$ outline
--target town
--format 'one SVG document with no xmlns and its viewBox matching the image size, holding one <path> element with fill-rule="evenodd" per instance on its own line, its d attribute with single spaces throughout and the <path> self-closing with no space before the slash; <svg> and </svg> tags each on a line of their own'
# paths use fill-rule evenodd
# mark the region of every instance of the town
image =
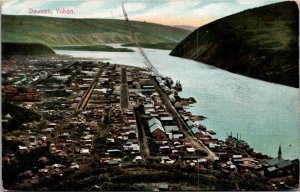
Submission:
<svg viewBox="0 0 300 192">
<path fill-rule="evenodd" d="M 299 179 L 299 159 L 292 160 L 284 159 L 284 153 L 279 145 L 276 159 L 257 152 L 244 141 L 238 133 L 228 133 L 228 137 L 224 140 L 214 138 L 215 132 L 198 123 L 206 117 L 188 112 L 188 107 L 197 101 L 193 97 L 185 98 L 180 97 L 180 93 L 185 88 L 180 84 L 180 79 L 174 80 L 170 77 L 161 77 L 153 74 L 145 69 L 122 65 L 101 62 L 93 60 L 69 60 L 51 59 L 46 61 L 40 60 L 17 60 L 9 59 L 2 62 L 2 139 L 3 143 L 2 157 L 4 188 L 18 190 L 69 190 L 108 190 L 119 189 L 111 183 L 129 183 L 134 184 L 130 190 L 197 190 L 201 186 L 208 190 L 221 189 L 216 187 L 210 188 L 203 187 L 210 182 L 209 175 L 214 182 L 220 182 L 215 178 L 238 178 L 242 179 L 231 183 L 226 181 L 230 190 L 248 190 L 259 185 L 262 189 L 279 190 L 287 190 L 297 188 Z M 196 175 L 193 182 L 188 175 L 184 185 L 179 186 L 175 183 L 180 182 L 157 177 L 166 170 L 170 173 L 180 171 L 183 176 L 190 172 Z M 125 173 L 129 175 L 157 174 L 154 180 L 148 183 L 141 178 L 121 176 Z M 77 178 L 81 179 L 76 189 L 66 187 L 71 185 Z M 200 182 L 195 180 L 199 175 L 207 180 Z M 120 176 L 115 178 L 113 172 Z M 249 179 L 250 184 L 244 184 Z M 251 183 L 256 180 L 256 184 Z"/>
</svg>

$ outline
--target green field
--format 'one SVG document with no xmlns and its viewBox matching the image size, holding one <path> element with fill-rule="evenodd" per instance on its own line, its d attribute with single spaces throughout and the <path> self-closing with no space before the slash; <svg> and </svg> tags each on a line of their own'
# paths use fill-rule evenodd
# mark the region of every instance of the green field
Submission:
<svg viewBox="0 0 300 192">
<path fill-rule="evenodd" d="M 114 48 L 110 46 L 104 45 L 82 45 L 84 46 L 77 45 L 79 46 L 72 45 L 68 45 L 66 46 L 52 46 L 51 48 L 55 50 L 74 50 L 91 51 L 95 51 L 112 52 L 133 52 L 133 50 L 126 48 Z"/>
<path fill-rule="evenodd" d="M 128 43 L 132 43 L 125 20 L 101 19 L 83 19 L 61 18 L 34 16 L 24 16 L 2 15 L 2 42 L 31 42 L 42 43 L 50 46 L 73 45 L 89 45 L 115 43 L 119 43 L 123 44 Z M 140 42 L 155 44 L 156 43 L 178 43 L 188 35 L 190 31 L 173 27 L 150 23 L 142 22 L 132 22 L 133 28 Z"/>
</svg>

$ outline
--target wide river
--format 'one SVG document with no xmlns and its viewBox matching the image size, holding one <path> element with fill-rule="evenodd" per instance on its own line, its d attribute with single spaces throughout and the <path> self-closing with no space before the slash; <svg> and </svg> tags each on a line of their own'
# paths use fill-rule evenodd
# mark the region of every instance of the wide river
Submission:
<svg viewBox="0 0 300 192">
<path fill-rule="evenodd" d="M 298 89 L 249 78 L 209 66 L 205 64 L 186 59 L 175 57 L 169 55 L 170 50 L 164 50 L 144 49 L 152 64 L 159 70 L 162 75 L 172 77 L 174 81 L 180 80 L 184 90 L 179 95 L 183 97 L 194 97 L 198 103 L 187 109 L 196 115 L 201 115 L 209 117 L 200 123 L 217 132 L 216 138 L 224 139 L 231 131 L 235 137 L 237 133 L 257 151 L 269 155 L 273 157 L 277 156 L 278 147 L 281 143 L 282 148 L 283 158 L 292 159 L 299 158 L 299 102 Z M 136 48 L 131 48 L 136 52 L 108 52 L 86 51 L 70 51 L 56 50 L 56 54 L 64 54 L 76 57 L 82 57 L 95 58 L 112 63 L 129 65 L 133 66 L 144 67 L 143 59 Z M 116 48 L 120 45 L 112 45 Z"/>
</svg>

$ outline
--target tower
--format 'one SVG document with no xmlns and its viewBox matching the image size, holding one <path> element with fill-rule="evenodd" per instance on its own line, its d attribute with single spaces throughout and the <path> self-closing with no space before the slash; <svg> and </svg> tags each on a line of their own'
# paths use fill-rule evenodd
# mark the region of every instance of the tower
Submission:
<svg viewBox="0 0 300 192">
<path fill-rule="evenodd" d="M 282 156 L 281 145 L 279 145 L 278 155 L 278 159 L 282 159 Z"/>
</svg>

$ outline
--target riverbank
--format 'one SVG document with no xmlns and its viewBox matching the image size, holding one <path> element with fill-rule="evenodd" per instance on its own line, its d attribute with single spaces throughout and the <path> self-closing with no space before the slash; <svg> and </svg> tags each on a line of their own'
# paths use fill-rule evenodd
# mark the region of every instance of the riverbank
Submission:
<svg viewBox="0 0 300 192">
<path fill-rule="evenodd" d="M 271 189 L 273 184 L 277 187 L 284 188 L 275 181 L 270 181 L 264 170 L 269 165 L 264 165 L 264 161 L 268 162 L 268 157 L 257 154 L 239 138 L 232 138 L 225 141 L 214 139 L 206 128 L 190 120 L 194 115 L 183 108 L 181 102 L 186 103 L 187 99 L 194 105 L 196 99 L 179 97 L 175 91 L 171 91 L 173 79 L 168 78 L 151 76 L 147 71 L 130 66 L 117 65 L 95 61 L 70 61 L 66 59 L 45 61 L 31 60 L 18 60 L 17 62 L 5 63 L 4 69 L 17 72 L 6 74 L 3 78 L 10 79 L 18 75 L 32 78 L 32 74 L 40 76 L 44 74 L 45 68 L 55 83 L 48 83 L 40 82 L 26 89 L 14 85 L 14 80 L 4 87 L 4 98 L 8 100 L 18 100 L 19 105 L 43 115 L 43 120 L 34 122 L 21 122 L 19 126 L 8 132 L 4 135 L 5 143 L 3 156 L 5 160 L 4 175 L 6 187 L 10 185 L 14 189 L 43 189 L 55 190 L 70 189 L 70 180 L 75 181 L 79 174 L 84 178 L 94 178 L 81 180 L 81 185 L 77 186 L 77 190 L 91 189 L 96 187 L 102 190 L 107 189 L 107 185 L 115 187 L 124 181 L 124 174 L 132 172 L 148 180 L 138 180 L 135 176 L 130 175 L 132 185 L 142 182 L 156 182 L 152 177 L 159 177 L 161 182 L 166 182 L 167 188 L 183 190 L 185 185 L 192 184 L 190 189 L 207 190 Z M 166 169 L 170 167 L 170 173 L 180 175 L 176 170 L 182 173 L 195 176 L 209 183 L 204 185 L 182 179 L 178 180 L 182 186 L 176 186 L 174 180 L 168 180 L 169 176 L 161 172 L 157 174 L 138 174 L 144 166 L 152 170 L 157 166 Z M 96 166 L 110 171 L 111 175 L 98 173 L 102 179 L 98 180 L 93 170 Z M 7 126 L 11 124 L 10 118 L 17 115 L 10 111 L 10 115 L 5 115 Z M 280 176 L 278 181 L 292 185 L 290 179 L 284 179 Z M 48 185 L 55 181 L 56 173 L 60 173 L 60 184 L 55 183 Z M 58 90 L 65 90 L 62 95 L 48 94 Z M 11 148 L 16 141 L 21 147 L 15 149 Z M 152 190 L 152 186 L 144 184 L 145 189 Z M 247 185 L 247 181 L 256 183 L 258 185 Z M 121 105 L 126 96 L 129 102 Z M 23 175 L 14 186 L 18 175 Z M 12 161 L 12 157 L 18 158 L 18 162 Z M 8 176 L 12 168 L 15 174 Z M 230 176 L 226 181 L 218 179 Z M 40 151 L 38 156 L 30 154 Z M 34 167 L 37 162 L 39 166 L 36 170 Z M 237 175 L 245 179 L 239 180 Z M 111 181 L 105 185 L 103 181 Z M 128 189 L 129 185 L 121 185 Z M 183 86 L 183 93 L 187 89 Z M 39 184 L 34 186 L 34 181 Z M 298 162 L 292 162 L 292 166 Z M 130 170 L 126 169 L 130 165 Z"/>
<path fill-rule="evenodd" d="M 224 155 L 222 153 L 228 149 L 220 147 L 225 143 L 230 140 L 230 141 L 234 140 L 235 143 L 240 143 L 229 150 L 238 151 L 243 151 L 243 153 L 247 154 L 246 150 L 251 152 L 249 156 L 262 159 L 268 159 L 272 157 L 268 157 L 270 156 L 255 151 L 255 149 L 251 148 L 246 141 L 242 140 L 240 134 L 240 139 L 237 132 L 237 137 L 233 137 L 232 134 L 226 137 L 225 140 L 212 138 L 212 135 L 218 134 L 216 132 L 205 126 L 200 123 L 196 124 L 195 122 L 201 120 L 194 117 L 202 117 L 204 116 L 194 114 L 185 110 L 181 105 L 177 104 L 182 101 L 186 101 L 188 99 L 181 98 L 176 101 L 170 99 L 171 97 L 164 91 L 163 91 L 159 85 L 159 82 L 156 81 L 157 77 L 154 76 L 152 79 L 154 85 L 168 111 L 172 112 L 173 116 L 176 116 L 177 120 L 181 120 L 181 126 L 186 130 L 185 135 L 194 137 L 192 138 L 198 141 L 201 147 L 208 155 L 206 158 L 213 161 L 219 159 L 220 155 Z M 185 104 L 185 106 L 189 107 L 189 104 Z M 217 157 L 215 153 L 219 155 Z M 172 79 L 169 81 L 173 81 Z"/>
<path fill-rule="evenodd" d="M 161 43 L 146 43 L 140 42 L 142 43 L 139 43 L 141 47 L 146 48 L 157 49 L 166 50 L 170 50 L 174 48 L 178 44 L 176 43 L 169 42 Z M 134 43 L 125 43 L 127 44 L 122 44 L 123 47 L 136 47 L 136 44 Z"/>
<path fill-rule="evenodd" d="M 151 61 L 160 72 L 165 75 L 171 77 L 175 80 L 180 80 L 185 90 L 179 95 L 187 98 L 193 95 L 197 102 L 187 109 L 194 114 L 200 114 L 209 117 L 200 123 L 218 132 L 216 138 L 224 140 L 230 132 L 241 134 L 246 141 L 254 148 L 258 151 L 273 157 L 276 156 L 279 144 L 281 144 L 284 157 L 292 159 L 299 157 L 298 105 L 298 89 L 262 81 L 235 74 L 200 63 L 190 60 L 169 56 L 169 51 L 149 49 L 143 49 Z M 136 52 L 126 53 L 95 52 L 73 51 L 57 51 L 57 54 L 66 54 L 77 57 L 89 57 L 95 59 L 99 59 L 105 62 L 116 63 L 144 68 L 142 59 L 137 49 L 133 47 L 132 48 Z M 288 127 L 288 131 L 282 127 Z M 262 141 L 266 144 L 261 145 Z M 179 78 L 180 77 L 189 77 L 187 78 Z M 110 46 L 120 47 L 114 45 Z"/>
<path fill-rule="evenodd" d="M 106 45 L 77 45 L 79 46 L 73 45 L 65 45 L 63 46 L 53 46 L 50 48 L 57 50 L 70 50 L 87 51 L 93 51 L 110 52 L 133 52 L 133 50 L 132 49 L 124 48 L 116 48 Z"/>
</svg>

